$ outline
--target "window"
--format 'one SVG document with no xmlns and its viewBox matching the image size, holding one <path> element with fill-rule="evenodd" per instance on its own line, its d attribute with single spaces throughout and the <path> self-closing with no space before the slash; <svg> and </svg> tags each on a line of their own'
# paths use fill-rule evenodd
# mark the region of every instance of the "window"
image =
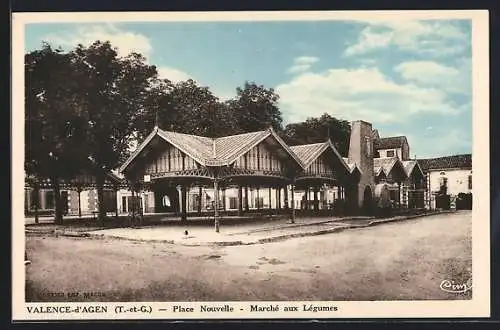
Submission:
<svg viewBox="0 0 500 330">
<path fill-rule="evenodd" d="M 51 190 L 45 192 L 46 195 L 45 200 L 46 202 L 45 209 L 54 209 L 55 201 L 55 199 L 54 192 Z"/>
<path fill-rule="evenodd" d="M 104 192 L 103 190 L 104 204 L 104 208 L 105 212 L 112 212 L 116 211 L 116 194 L 114 191 L 106 190 Z"/>
<path fill-rule="evenodd" d="M 440 180 L 440 191 L 445 194 L 446 194 L 447 190 L 447 185 L 448 179 L 445 177 L 441 177 Z"/>
<path fill-rule="evenodd" d="M 262 197 L 256 197 L 255 200 L 255 207 L 258 208 L 262 208 L 264 205 L 264 198 Z"/>
<path fill-rule="evenodd" d="M 395 155 L 395 154 L 394 150 L 388 150 L 386 153 L 387 157 L 394 157 Z"/>
<path fill-rule="evenodd" d="M 369 137 L 365 137 L 366 149 L 366 153 L 369 158 L 371 155 L 371 142 Z"/>
<path fill-rule="evenodd" d="M 237 209 L 238 207 L 238 199 L 235 197 L 229 197 L 229 209 Z"/>
<path fill-rule="evenodd" d="M 126 196 L 122 196 L 122 212 L 125 212 L 123 213 L 127 212 L 127 207 L 126 202 L 127 204 L 127 200 Z"/>
<path fill-rule="evenodd" d="M 468 178 L 468 189 L 471 190 L 472 188 L 472 175 L 469 175 Z"/>
</svg>

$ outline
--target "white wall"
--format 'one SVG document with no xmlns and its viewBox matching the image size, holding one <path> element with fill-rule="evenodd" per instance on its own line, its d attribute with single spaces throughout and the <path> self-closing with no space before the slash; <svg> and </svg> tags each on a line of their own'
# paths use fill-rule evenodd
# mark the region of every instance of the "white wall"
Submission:
<svg viewBox="0 0 500 330">
<path fill-rule="evenodd" d="M 400 148 L 396 148 L 394 149 L 380 149 L 378 150 L 380 158 L 386 158 L 388 157 L 387 154 L 388 151 L 394 151 L 394 156 L 396 156 L 400 159 L 402 159 L 402 149 Z"/>
<path fill-rule="evenodd" d="M 431 192 L 437 192 L 440 187 L 440 178 L 445 176 L 448 180 L 447 184 L 448 188 L 447 193 L 451 195 L 451 196 L 455 196 L 459 193 L 467 193 L 472 192 L 472 189 L 469 189 L 469 175 L 472 175 L 472 170 L 460 169 L 455 169 L 451 170 L 450 169 L 446 170 L 431 171 L 429 172 L 430 178 L 430 187 Z M 474 181 L 471 182 L 474 184 Z"/>
</svg>

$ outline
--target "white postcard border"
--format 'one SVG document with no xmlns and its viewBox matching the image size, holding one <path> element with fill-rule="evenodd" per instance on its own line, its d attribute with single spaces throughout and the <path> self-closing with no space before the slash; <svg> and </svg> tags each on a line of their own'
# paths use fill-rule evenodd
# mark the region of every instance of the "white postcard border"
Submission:
<svg viewBox="0 0 500 330">
<path fill-rule="evenodd" d="M 489 145 L 489 55 L 488 12 L 484 10 L 463 10 L 459 11 L 397 11 L 287 12 L 205 12 L 176 13 L 154 12 L 96 13 L 13 13 L 12 26 L 12 125 L 11 130 L 12 142 L 12 291 L 12 320 L 60 320 L 121 319 L 190 319 L 301 318 L 387 318 L 486 317 L 490 315 L 490 246 Z M 274 20 L 278 21 L 305 20 L 407 20 L 414 19 L 472 19 L 473 115 L 473 170 L 475 183 L 473 190 L 472 258 L 473 262 L 473 296 L 471 300 L 442 301 L 388 301 L 284 302 L 171 302 L 167 303 L 153 302 L 103 303 L 25 303 L 25 279 L 24 262 L 25 238 L 23 218 L 24 180 L 23 164 L 24 159 L 24 25 L 32 23 L 66 22 L 155 21 L 257 21 Z M 87 308 L 88 313 L 29 313 L 27 307 L 41 307 L 45 306 L 75 308 L 97 306 L 108 308 L 108 313 L 93 313 L 94 308 Z M 203 313 L 199 311 L 202 305 L 213 306 L 229 305 L 235 309 L 232 313 L 217 312 Z M 303 311 L 303 305 L 336 306 L 338 311 L 320 312 Z M 191 313 L 175 313 L 158 311 L 164 308 L 170 309 L 175 305 L 192 306 L 196 311 Z M 280 312 L 250 312 L 251 306 L 256 304 L 263 306 L 279 305 Z M 299 306 L 299 312 L 283 312 L 284 306 Z M 118 306 L 132 310 L 116 313 Z"/>
</svg>

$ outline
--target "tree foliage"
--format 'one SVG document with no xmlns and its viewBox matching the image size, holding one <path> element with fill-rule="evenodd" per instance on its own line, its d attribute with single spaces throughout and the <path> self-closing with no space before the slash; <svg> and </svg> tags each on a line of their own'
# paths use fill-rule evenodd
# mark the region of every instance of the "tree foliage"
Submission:
<svg viewBox="0 0 500 330">
<path fill-rule="evenodd" d="M 59 193 L 59 179 L 69 179 L 79 172 L 82 162 L 86 157 L 85 149 L 86 133 L 85 122 L 82 115 L 83 111 L 80 101 L 79 85 L 73 78 L 73 70 L 70 56 L 57 49 L 53 49 L 49 44 L 44 44 L 41 50 L 34 51 L 25 55 L 25 80 L 26 84 L 25 93 L 25 170 L 28 175 L 43 179 L 50 179 L 55 193 L 55 219 L 58 223 L 62 221 L 62 217 Z"/>
<path fill-rule="evenodd" d="M 132 139 L 145 104 L 149 97 L 151 81 L 157 77 L 156 67 L 146 64 L 143 55 L 133 53 L 125 57 L 119 57 L 109 42 L 96 42 L 87 47 L 80 45 L 70 52 L 52 49 L 49 45 L 45 45 L 42 50 L 32 52 L 26 55 L 26 104 L 27 144 L 26 171 L 41 177 L 53 177 L 54 181 L 59 182 L 57 176 L 71 177 L 84 166 L 86 170 L 93 170 L 97 180 L 99 206 L 103 205 L 103 186 L 107 171 L 117 168 L 128 156 L 128 147 Z M 56 190 L 56 219 L 57 219 L 59 195 Z M 104 210 L 100 207 L 100 219 L 104 216 Z M 89 167 L 88 159 L 92 160 L 93 166 Z"/>
<path fill-rule="evenodd" d="M 236 89 L 237 94 L 236 98 L 227 102 L 234 113 L 238 128 L 243 132 L 249 132 L 263 130 L 272 127 L 278 132 L 282 132 L 282 124 L 283 120 L 281 112 L 278 105 L 279 97 L 277 93 L 271 88 L 266 88 L 253 82 L 245 82 L 244 86 Z"/>
<path fill-rule="evenodd" d="M 350 128 L 349 121 L 337 119 L 325 113 L 323 115 L 317 118 L 307 118 L 304 122 L 288 124 L 285 128 L 283 134 L 286 141 L 292 145 L 309 144 L 314 143 L 325 142 L 328 138 L 333 142 L 340 154 L 347 155 L 349 146 Z"/>
<path fill-rule="evenodd" d="M 109 42 L 97 41 L 88 46 L 80 45 L 66 53 L 45 43 L 40 50 L 33 51 L 25 55 L 26 95 L 26 128 L 25 169 L 28 174 L 52 180 L 56 194 L 56 220 L 60 218 L 59 191 L 58 183 L 60 179 L 71 178 L 83 170 L 92 170 L 97 179 L 99 206 L 103 205 L 103 190 L 105 175 L 108 171 L 119 167 L 129 155 L 131 142 L 141 140 L 158 124 L 162 129 L 210 137 L 215 137 L 274 128 L 289 144 L 302 144 L 322 142 L 330 137 L 342 154 L 347 154 L 350 128 L 348 122 L 334 118 L 327 114 L 298 123 L 289 124 L 283 129 L 283 118 L 278 102 L 280 97 L 274 90 L 252 82 L 246 82 L 236 89 L 236 97 L 227 101 L 222 101 L 212 93 L 208 87 L 201 86 L 193 80 L 173 83 L 167 79 L 159 79 L 155 66 L 149 64 L 141 54 L 133 53 L 121 58 Z M 104 210 L 100 206 L 100 219 L 104 217 Z"/>
<path fill-rule="evenodd" d="M 74 71 L 74 77 L 79 83 L 82 96 L 83 115 L 87 123 L 87 137 L 86 142 L 89 156 L 95 164 L 95 171 L 99 205 L 104 205 L 103 188 L 107 172 L 118 167 L 128 156 L 128 148 L 136 130 L 137 123 L 141 118 L 141 113 L 145 110 L 144 105 L 150 96 L 151 81 L 157 78 L 157 71 L 155 66 L 146 64 L 145 58 L 140 54 L 132 53 L 125 57 L 119 57 L 115 48 L 108 42 L 96 41 L 88 47 L 79 44 L 70 54 Z M 104 209 L 99 206 L 99 219 L 104 219 Z"/>
</svg>

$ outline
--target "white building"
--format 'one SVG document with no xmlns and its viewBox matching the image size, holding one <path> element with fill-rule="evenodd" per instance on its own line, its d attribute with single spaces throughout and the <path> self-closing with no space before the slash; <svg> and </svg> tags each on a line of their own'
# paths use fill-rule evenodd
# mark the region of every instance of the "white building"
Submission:
<svg viewBox="0 0 500 330">
<path fill-rule="evenodd" d="M 468 194 L 472 192 L 472 154 L 457 155 L 428 159 L 419 159 L 418 161 L 426 177 L 426 206 L 432 209 L 436 207 L 436 196 L 440 191 L 444 192 L 450 196 L 452 207 L 456 199 L 460 193 Z"/>
</svg>

